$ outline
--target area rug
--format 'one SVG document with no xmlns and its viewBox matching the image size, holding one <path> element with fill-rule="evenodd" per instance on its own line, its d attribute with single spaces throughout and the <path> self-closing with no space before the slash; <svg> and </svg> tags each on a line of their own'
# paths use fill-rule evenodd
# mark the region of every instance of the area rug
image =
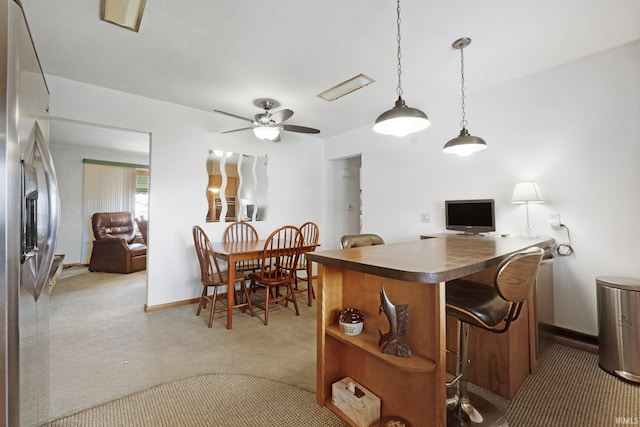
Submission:
<svg viewBox="0 0 640 427">
<path fill-rule="evenodd" d="M 196 376 L 156 386 L 51 422 L 48 427 L 109 427 L 113 426 L 132 427 L 157 427 L 174 426 L 179 427 L 214 426 L 319 426 L 345 426 L 343 422 L 327 409 L 317 405 L 314 394 L 306 390 L 276 381 L 245 375 L 212 374 Z"/>
</svg>

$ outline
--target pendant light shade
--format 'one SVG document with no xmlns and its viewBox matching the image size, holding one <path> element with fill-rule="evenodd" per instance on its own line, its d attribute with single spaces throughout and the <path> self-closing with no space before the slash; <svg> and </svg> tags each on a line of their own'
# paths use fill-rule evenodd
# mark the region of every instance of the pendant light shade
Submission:
<svg viewBox="0 0 640 427">
<path fill-rule="evenodd" d="M 462 157 L 468 156 L 476 152 L 481 151 L 487 148 L 487 144 L 482 138 L 470 135 L 466 127 L 467 124 L 465 112 L 464 60 L 463 49 L 471 43 L 471 39 L 466 37 L 456 40 L 452 45 L 452 47 L 461 51 L 461 81 L 462 119 L 460 123 L 462 128 L 458 137 L 454 138 L 447 142 L 443 148 L 443 153 L 449 153 L 456 154 Z"/>
<path fill-rule="evenodd" d="M 426 114 L 420 110 L 415 108 L 407 107 L 405 102 L 402 98 L 403 91 L 401 85 L 401 47 L 400 42 L 401 38 L 400 29 L 400 0 L 397 0 L 397 57 L 398 63 L 397 67 L 398 81 L 396 90 L 398 97 L 393 108 L 381 114 L 376 120 L 373 129 L 376 133 L 401 137 L 425 129 L 431 124 Z"/>
<path fill-rule="evenodd" d="M 487 148 L 487 144 L 482 138 L 470 135 L 467 129 L 463 127 L 460 132 L 459 136 L 448 141 L 443 148 L 443 153 L 449 153 L 456 154 L 462 157 L 468 156 L 476 152 L 481 151 Z"/>
<path fill-rule="evenodd" d="M 402 136 L 422 130 L 428 127 L 430 123 L 425 113 L 420 110 L 415 108 L 407 107 L 405 102 L 400 95 L 393 108 L 381 114 L 376 120 L 373 129 L 376 133 L 388 135 Z"/>
</svg>

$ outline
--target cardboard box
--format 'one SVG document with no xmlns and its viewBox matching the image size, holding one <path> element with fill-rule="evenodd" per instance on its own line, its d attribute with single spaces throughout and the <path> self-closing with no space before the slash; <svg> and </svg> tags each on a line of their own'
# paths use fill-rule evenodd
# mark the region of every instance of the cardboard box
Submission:
<svg viewBox="0 0 640 427">
<path fill-rule="evenodd" d="M 337 382 L 332 384 L 332 403 L 342 411 L 347 416 L 360 427 L 368 427 L 380 418 L 380 398 L 350 378 L 349 376 Z"/>
</svg>

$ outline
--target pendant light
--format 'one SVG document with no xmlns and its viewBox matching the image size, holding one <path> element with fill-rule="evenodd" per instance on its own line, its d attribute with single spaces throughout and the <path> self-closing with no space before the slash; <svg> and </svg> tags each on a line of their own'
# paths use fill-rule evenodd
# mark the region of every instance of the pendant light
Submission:
<svg viewBox="0 0 640 427">
<path fill-rule="evenodd" d="M 400 4 L 400 0 L 397 0 L 397 58 L 398 62 L 397 69 L 398 79 L 397 90 L 398 98 L 393 108 L 381 114 L 376 120 L 373 129 L 376 133 L 398 136 L 402 136 L 422 130 L 428 127 L 430 122 L 425 113 L 420 110 L 406 106 L 405 102 L 402 98 L 403 91 L 401 85 L 401 61 Z"/>
<path fill-rule="evenodd" d="M 471 43 L 471 39 L 467 37 L 456 40 L 452 45 L 452 47 L 460 50 L 461 56 L 461 81 L 462 119 L 460 123 L 462 128 L 458 137 L 454 138 L 447 142 L 443 148 L 443 152 L 456 154 L 464 157 L 476 152 L 481 151 L 487 148 L 486 142 L 481 138 L 470 135 L 466 128 L 467 122 L 465 116 L 465 97 L 464 74 L 464 60 L 463 49 Z"/>
</svg>

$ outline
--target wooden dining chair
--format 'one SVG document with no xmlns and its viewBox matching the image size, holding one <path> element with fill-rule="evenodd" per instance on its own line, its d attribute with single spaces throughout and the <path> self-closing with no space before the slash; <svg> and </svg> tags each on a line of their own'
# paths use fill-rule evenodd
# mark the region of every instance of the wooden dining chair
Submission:
<svg viewBox="0 0 640 427">
<path fill-rule="evenodd" d="M 255 241 L 259 240 L 258 234 L 254 227 L 249 222 L 239 221 L 230 224 L 223 232 L 223 242 Z M 259 269 L 260 266 L 258 261 L 252 260 L 242 261 L 236 263 L 236 271 L 243 272 L 254 272 Z"/>
<path fill-rule="evenodd" d="M 201 281 L 203 287 L 196 315 L 200 315 L 202 308 L 206 308 L 207 303 L 211 301 L 211 310 L 208 325 L 211 329 L 215 312 L 227 311 L 229 308 L 226 298 L 226 294 L 218 295 L 218 290 L 220 286 L 226 286 L 228 283 L 228 272 L 220 269 L 215 253 L 208 237 L 204 231 L 200 226 L 194 226 L 193 229 L 194 246 L 197 254 L 201 272 Z M 236 273 L 235 282 L 240 283 L 239 293 L 247 298 L 240 298 L 236 300 L 240 302 L 234 304 L 230 309 L 240 308 L 242 307 L 244 311 L 248 305 L 252 317 L 255 316 L 246 285 L 246 276 L 240 273 Z M 223 307 L 216 309 L 216 304 L 219 300 Z M 209 288 L 213 288 L 213 294 L 209 295 Z"/>
<path fill-rule="evenodd" d="M 302 253 L 299 258 L 294 272 L 296 276 L 294 286 L 294 291 L 297 293 L 307 292 L 308 307 L 312 305 L 312 301 L 315 297 L 315 294 L 313 286 L 313 276 L 308 276 L 307 273 L 308 261 L 304 253 Z M 305 222 L 300 228 L 303 238 L 303 243 L 317 245 L 319 238 L 319 229 L 316 223 L 310 222 Z M 298 288 L 299 281 L 307 282 L 307 286 L 304 288 Z M 315 246 L 309 251 L 315 251 Z M 305 274 L 300 275 L 301 271 Z"/>
<path fill-rule="evenodd" d="M 252 300 L 253 305 L 263 309 L 265 313 L 264 324 L 268 326 L 269 310 L 269 305 L 284 300 L 286 308 L 290 300 L 294 305 L 297 316 L 299 312 L 294 288 L 295 280 L 295 270 L 289 267 L 297 265 L 301 252 L 303 237 L 299 229 L 294 226 L 288 225 L 279 228 L 272 233 L 265 242 L 263 253 L 260 263 L 260 270 L 249 275 L 252 289 L 259 288 L 264 288 L 264 300 Z M 286 287 L 286 292 L 283 296 L 280 292 L 280 287 Z M 252 298 L 257 298 L 255 291 Z"/>
</svg>

